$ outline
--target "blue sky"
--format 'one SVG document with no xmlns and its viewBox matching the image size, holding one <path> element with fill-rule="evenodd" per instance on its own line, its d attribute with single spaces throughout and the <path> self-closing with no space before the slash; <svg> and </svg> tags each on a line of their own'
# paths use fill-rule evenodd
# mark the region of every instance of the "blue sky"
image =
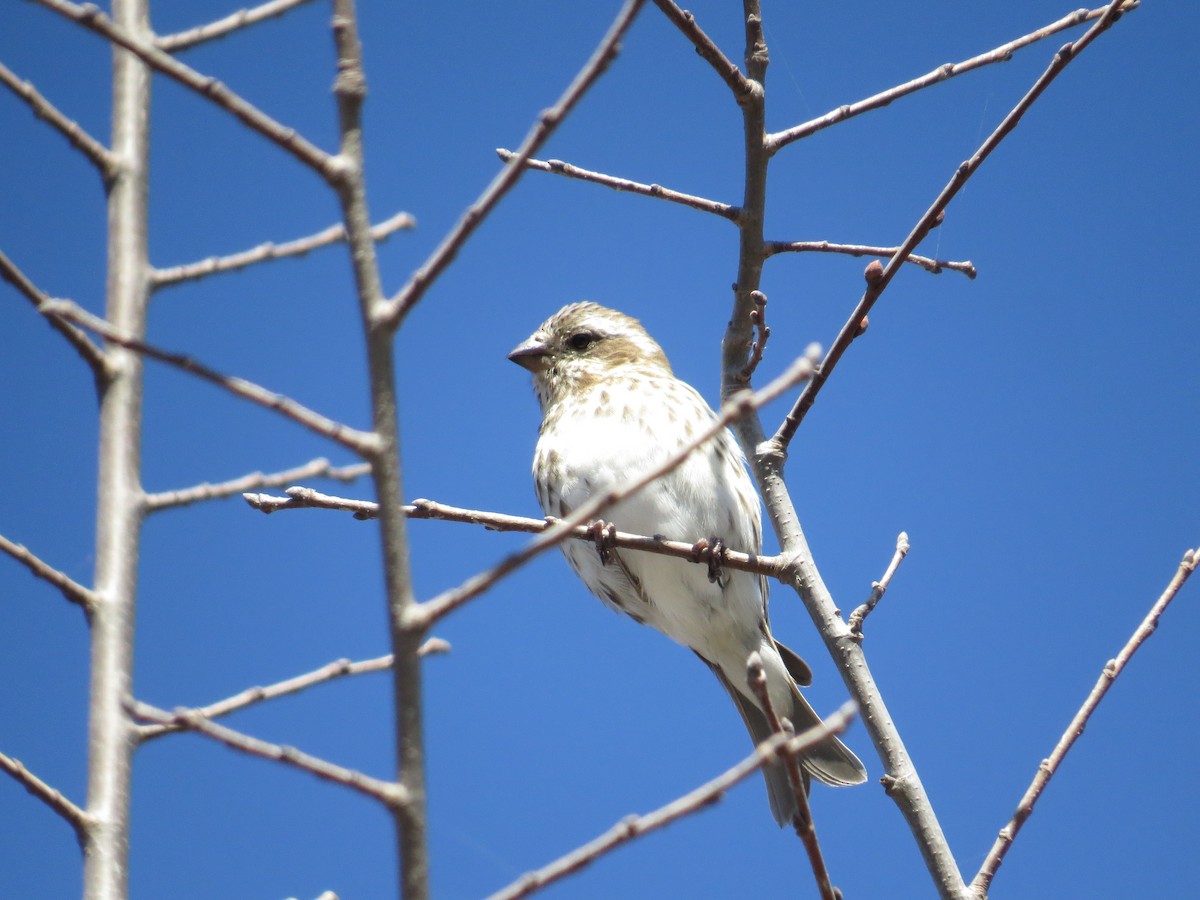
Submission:
<svg viewBox="0 0 1200 900">
<path fill-rule="evenodd" d="M 914 548 L 868 628 L 866 654 L 968 878 L 1069 719 L 1200 534 L 1200 429 L 1192 252 L 1198 238 L 1196 10 L 1187 4 L 1151 4 L 1124 19 L 1072 64 L 961 194 L 920 252 L 977 264 L 978 280 L 909 268 L 894 282 L 799 432 L 787 473 L 820 570 L 844 610 L 861 603 L 904 529 Z M 654 809 L 741 759 L 750 748 L 728 699 L 690 653 L 606 610 L 549 554 L 437 628 L 454 650 L 426 664 L 433 889 L 438 897 L 480 897 L 598 834 L 626 814 Z M 640 317 L 684 377 L 714 401 L 738 241 L 730 223 L 692 210 L 530 172 L 414 312 L 398 339 L 406 494 L 462 506 L 537 515 L 528 469 L 539 417 L 526 375 L 503 355 L 564 302 L 591 298 Z M 136 667 L 138 696 L 162 706 L 198 705 L 345 658 L 387 652 L 375 527 L 335 513 L 297 512 L 265 518 L 234 500 L 156 515 L 144 530 Z M 443 4 L 435 11 L 368 0 L 360 4 L 370 97 L 366 110 L 369 199 L 377 221 L 407 209 L 420 225 L 380 247 L 384 283 L 395 291 L 498 169 L 494 147 L 515 147 L 593 49 L 618 3 Z M 1187 761 L 1200 739 L 1192 646 L 1200 624 L 1193 583 L 1111 693 L 1015 845 L 995 883 L 994 897 L 1184 896 L 1200 878 L 1194 816 L 1200 789 Z M 391 822 L 365 799 L 189 735 L 148 745 L 136 758 L 131 884 L 133 897 L 379 897 L 395 893 Z M 895 244 L 1068 38 L 1061 36 L 787 148 L 772 162 L 769 238 Z M 358 426 L 368 421 L 358 317 L 343 247 L 162 291 L 150 309 L 150 338 Z M 541 155 L 735 204 L 740 196 L 740 116 L 725 87 L 653 7 L 635 23 L 621 56 Z M 336 221 L 335 201 L 313 175 L 182 88 L 155 79 L 150 255 L 162 267 L 307 235 Z M 1071 11 L 1037 3 L 766 4 L 768 127 L 775 131 L 1024 34 Z M 89 374 L 22 298 L 3 286 L 0 531 L 82 581 L 90 580 L 94 539 L 95 405 Z M 82 803 L 84 794 L 87 634 L 80 613 L 10 560 L 0 560 L 0 748 Z M 102 310 L 105 209 L 98 180 L 83 158 L 6 91 L 0 94 L 0 248 L 46 292 Z M 760 781 L 751 781 L 714 808 L 618 852 L 545 893 L 547 897 L 811 895 L 800 844 L 772 823 Z M 302 429 L 153 363 L 147 367 L 144 485 L 157 491 L 346 455 Z M 328 10 L 320 2 L 184 57 L 328 150 L 336 141 Z M 865 788 L 814 791 L 814 809 L 833 879 L 849 897 L 930 897 L 932 887 L 899 813 L 875 783 L 881 768 L 860 726 L 847 735 L 872 775 Z M 231 717 L 231 726 L 385 777 L 392 761 L 387 680 L 378 674 L 329 685 Z M 96 136 L 108 135 L 110 54 L 101 40 L 31 4 L 12 4 L 0 33 L 0 59 Z M 773 335 L 760 378 L 777 373 L 812 340 L 828 344 L 860 294 L 865 260 L 807 254 L 772 258 L 763 277 Z M 0 779 L 0 896 L 61 898 L 79 892 L 79 855 L 69 829 L 9 779 Z M 427 598 L 496 561 L 526 538 L 422 521 L 411 527 L 417 594 Z M 771 612 L 777 634 L 815 665 L 814 706 L 831 712 L 846 694 L 797 599 L 777 590 Z M 731 56 L 740 58 L 741 24 L 730 3 L 694 2 L 698 21 Z M 165 34 L 231 12 L 223 2 L 158 3 L 153 23 Z M 782 402 L 763 411 L 769 429 L 787 410 Z M 329 490 L 368 497 L 368 482 Z"/>
</svg>

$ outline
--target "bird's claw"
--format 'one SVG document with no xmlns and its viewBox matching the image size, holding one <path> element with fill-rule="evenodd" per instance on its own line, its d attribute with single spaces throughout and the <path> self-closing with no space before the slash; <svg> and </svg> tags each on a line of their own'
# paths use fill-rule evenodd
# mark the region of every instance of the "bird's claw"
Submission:
<svg viewBox="0 0 1200 900">
<path fill-rule="evenodd" d="M 708 577 L 709 583 L 716 583 L 720 581 L 723 575 L 723 569 L 726 553 L 728 548 L 723 540 L 717 537 L 713 537 L 709 539 L 700 539 L 692 546 L 692 560 L 698 563 L 702 561 L 707 563 Z"/>
<path fill-rule="evenodd" d="M 602 520 L 591 522 L 588 527 L 602 564 L 608 564 L 612 557 L 612 550 L 615 545 L 616 529 L 615 524 L 607 523 Z"/>
</svg>

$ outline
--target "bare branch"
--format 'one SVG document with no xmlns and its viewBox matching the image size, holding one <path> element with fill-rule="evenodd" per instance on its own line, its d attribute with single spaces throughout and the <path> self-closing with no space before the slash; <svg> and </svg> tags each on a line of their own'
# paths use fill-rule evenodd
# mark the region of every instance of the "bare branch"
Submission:
<svg viewBox="0 0 1200 900">
<path fill-rule="evenodd" d="M 397 329 L 407 314 L 455 257 L 458 251 L 505 194 L 514 186 L 524 172 L 526 162 L 545 143 L 561 122 L 619 53 L 621 40 L 643 5 L 644 0 L 626 0 L 610 28 L 591 57 L 553 107 L 542 113 L 516 153 L 462 217 L 422 266 L 412 275 L 409 281 L 391 301 L 385 320 L 392 329 Z"/>
<path fill-rule="evenodd" d="M 281 148 L 331 182 L 340 177 L 342 167 L 337 159 L 309 142 L 293 129 L 283 125 L 261 111 L 213 77 L 203 75 L 147 41 L 142 40 L 117 25 L 93 4 L 80 5 L 66 0 L 34 0 L 39 4 L 84 26 L 134 54 L 151 67 L 208 99 Z"/>
<path fill-rule="evenodd" d="M 52 317 L 48 323 L 67 340 L 91 369 L 98 385 L 107 378 L 107 362 L 103 352 L 83 331 L 67 322 Z M 31 282 L 20 269 L 16 267 L 6 255 L 0 252 L 0 277 L 12 285 L 35 306 L 40 308 L 51 299 Z"/>
<path fill-rule="evenodd" d="M 153 270 L 151 277 L 153 287 L 163 287 L 191 280 L 196 280 L 215 274 L 236 271 L 260 262 L 277 260 L 294 256 L 302 256 L 316 249 L 344 241 L 346 237 L 345 225 L 339 223 L 307 237 L 280 244 L 267 242 L 249 250 L 221 257 L 211 257 L 198 262 L 162 269 Z M 371 238 L 380 243 L 397 231 L 414 227 L 416 220 L 408 212 L 401 212 L 370 229 Z"/>
<path fill-rule="evenodd" d="M 404 508 L 410 519 L 429 519 L 479 525 L 493 531 L 542 534 L 566 521 L 552 517 L 533 518 L 455 507 L 423 499 L 418 499 Z M 288 488 L 286 498 L 257 493 L 247 493 L 242 496 L 250 506 L 267 514 L 283 510 L 312 508 L 352 512 L 356 518 L 366 520 L 375 517 L 379 507 L 375 502 L 327 495 L 305 487 Z M 707 564 L 705 560 L 697 557 L 695 544 L 617 531 L 606 532 L 605 540 L 615 547 L 664 555 L 699 564 Z M 720 563 L 728 568 L 779 578 L 788 570 L 789 561 L 781 556 L 762 556 L 725 548 Z M 582 524 L 569 529 L 566 538 L 594 542 L 595 535 L 590 525 Z"/>
<path fill-rule="evenodd" d="M 796 430 L 837 363 L 861 330 L 861 326 L 870 310 L 904 262 L 930 231 L 942 221 L 946 207 L 1004 138 L 1014 130 L 1024 114 L 1067 65 L 1101 33 L 1112 25 L 1122 4 L 1120 0 L 1113 0 L 1091 28 L 1074 43 L 1065 45 L 1057 51 L 1050 65 L 994 131 L 984 141 L 970 159 L 960 164 L 933 204 L 921 218 L 903 243 L 881 270 L 877 260 L 867 267 L 867 289 L 834 342 L 821 365 L 771 440 L 776 452 L 785 452 Z"/>
<path fill-rule="evenodd" d="M 752 323 L 757 333 L 757 337 L 753 344 L 750 357 L 746 365 L 740 373 L 739 378 L 742 383 L 748 384 L 761 361 L 765 352 L 765 348 L 771 333 L 770 327 L 766 325 L 765 317 L 766 297 L 761 291 L 755 290 L 750 295 L 755 307 L 751 312 Z"/>
<path fill-rule="evenodd" d="M 699 26 L 691 12 L 682 9 L 670 0 L 654 0 L 655 4 L 663 13 L 694 45 L 698 55 L 708 62 L 730 89 L 739 103 L 752 92 L 752 87 L 737 65 L 725 55 Z"/>
<path fill-rule="evenodd" d="M 20 79 L 0 62 L 0 82 L 27 103 L 36 117 L 46 122 L 59 132 L 96 167 L 105 183 L 111 178 L 115 163 L 109 149 L 90 135 L 76 122 L 66 116 L 37 91 L 31 83 Z"/>
<path fill-rule="evenodd" d="M 96 601 L 94 591 L 74 581 L 61 571 L 51 566 L 32 553 L 23 545 L 13 543 L 0 534 L 0 550 L 7 554 L 22 564 L 36 577 L 57 588 L 67 600 L 83 609 L 85 613 L 90 613 Z"/>
<path fill-rule="evenodd" d="M 1008 61 L 1014 52 L 1064 30 L 1098 18 L 1105 13 L 1108 7 L 1100 7 L 1092 10 L 1078 10 L 1040 29 L 985 53 L 957 63 L 947 63 L 922 76 L 849 105 L 844 105 L 817 118 L 768 136 L 767 141 L 772 155 L 784 146 L 857 115 L 886 106 L 895 100 L 958 75 L 989 64 Z M 1130 0 L 1122 5 L 1120 12 L 1132 11 L 1141 4 L 1136 0 Z"/>
<path fill-rule="evenodd" d="M 371 472 L 370 463 L 361 463 L 334 468 L 327 458 L 318 458 L 298 467 L 270 474 L 255 472 L 239 478 L 216 484 L 205 483 L 184 489 L 148 494 L 145 498 L 146 512 L 155 512 L 168 508 L 182 506 L 204 501 L 224 498 L 256 488 L 281 486 L 300 479 L 325 477 L 344 482 L 350 482 Z"/>
<path fill-rule="evenodd" d="M 244 734 L 211 721 L 197 710 L 181 708 L 168 712 L 139 701 L 130 701 L 129 708 L 133 715 L 149 722 L 197 732 L 247 754 L 283 763 L 314 775 L 325 780 L 351 788 L 390 807 L 402 805 L 408 800 L 400 786 L 327 761 L 303 752 L 293 747 L 275 744 Z"/>
<path fill-rule="evenodd" d="M 602 185 L 618 191 L 628 192 L 681 204 L 703 212 L 714 214 L 733 221 L 737 220 L 739 211 L 738 207 L 665 188 L 657 184 L 645 184 L 585 169 L 554 159 L 546 161 L 528 159 L 523 162 L 526 168 L 557 174 Z M 496 152 L 503 161 L 509 162 L 518 155 L 510 150 L 499 148 Z"/>
<path fill-rule="evenodd" d="M 1163 614 L 1200 561 L 1200 547 L 1186 551 L 1172 579 L 1144 619 L 1115 658 L 1108 661 L 1092 690 L 1062 735 L 1048 759 L 1042 762 L 1032 782 L 1019 803 L 1012 819 L 1000 831 L 996 840 L 970 887 L 977 897 L 985 898 L 993 879 L 1018 832 L 1032 813 L 1036 803 L 1077 739 L 1082 735 L 1091 716 L 1114 682 L 1140 647 L 1154 633 Z"/>
<path fill-rule="evenodd" d="M 84 835 L 90 824 L 87 813 L 64 796 L 61 792 L 47 784 L 28 770 L 20 761 L 0 753 L 0 768 L 10 775 L 32 795 L 42 801 L 56 813 L 71 825 L 82 844 Z"/>
<path fill-rule="evenodd" d="M 791 757 L 803 752 L 831 735 L 840 734 L 848 727 L 855 714 L 854 704 L 848 702 L 819 725 L 798 735 L 777 734 L 760 744 L 751 755 L 737 765 L 689 793 L 648 814 L 627 817 L 602 835 L 542 868 L 526 874 L 515 882 L 492 895 L 488 900 L 515 900 L 529 895 L 583 868 L 617 847 L 712 805 L 720 800 L 728 790 L 754 773 L 765 764 L 781 757 Z"/>
<path fill-rule="evenodd" d="M 855 257 L 870 256 L 889 258 L 897 253 L 899 247 L 888 247 L 832 243 L 828 241 L 800 241 L 790 242 L 772 241 L 765 244 L 766 257 L 785 252 L 820 252 L 850 255 Z M 913 254 L 907 257 L 906 262 L 920 266 L 932 274 L 940 274 L 944 270 L 950 270 L 962 273 L 972 280 L 976 278 L 978 272 L 972 262 L 940 260 Z"/>
<path fill-rule="evenodd" d="M 181 32 L 156 38 L 155 45 L 160 49 L 167 52 L 176 52 L 188 49 L 209 41 L 225 37 L 233 32 L 271 18 L 279 16 L 311 0 L 270 0 L 259 6 L 240 10 L 222 19 Z"/>
<path fill-rule="evenodd" d="M 506 575 L 546 550 L 558 545 L 571 536 L 575 528 L 592 521 L 603 511 L 634 494 L 674 469 L 691 453 L 718 434 L 733 421 L 771 401 L 811 375 L 813 363 L 806 357 L 800 357 L 785 372 L 757 392 L 742 391 L 725 402 L 712 423 L 662 463 L 621 487 L 594 496 L 565 519 L 561 520 L 519 551 L 508 556 L 493 568 L 470 578 L 457 587 L 446 591 L 419 606 L 413 616 L 413 628 L 426 629 L 444 616 L 485 591 Z"/>
<path fill-rule="evenodd" d="M 185 355 L 169 352 L 121 333 L 105 320 L 90 313 L 71 301 L 59 300 L 48 300 L 39 307 L 40 312 L 52 319 L 58 317 L 80 324 L 101 335 L 110 342 L 181 369 L 218 386 L 235 395 L 272 410 L 320 435 L 328 438 L 355 452 L 365 456 L 375 452 L 377 442 L 374 434 L 357 430 L 312 411 L 289 398 L 241 378 L 222 374 Z"/>
<path fill-rule="evenodd" d="M 788 755 L 782 759 L 797 806 L 797 812 L 792 824 L 805 847 L 822 900 L 840 900 L 841 895 L 833 887 L 816 834 L 815 825 L 808 800 L 807 788 L 796 756 Z M 747 682 L 758 699 L 762 710 L 773 732 L 777 734 L 793 734 L 792 723 L 781 721 L 774 708 L 769 695 L 765 670 L 761 657 L 756 651 L 749 656 L 747 668 Z"/>
<path fill-rule="evenodd" d="M 852 634 L 862 635 L 862 626 L 866 618 L 873 610 L 884 595 L 890 584 L 891 580 L 910 548 L 909 540 L 906 532 L 901 532 L 897 539 L 895 551 L 891 561 L 880 580 L 872 583 L 870 595 L 867 600 L 853 611 L 848 620 L 849 628 Z"/>
<path fill-rule="evenodd" d="M 268 700 L 297 693 L 310 687 L 345 677 L 384 671 L 391 669 L 393 658 L 391 653 L 376 658 L 354 662 L 347 659 L 336 660 L 311 672 L 278 682 L 271 685 L 253 687 L 230 697 L 194 710 L 197 714 L 210 721 Z M 145 742 L 169 733 L 184 730 L 184 726 L 177 724 L 146 724 L 138 727 L 138 740 Z M 450 644 L 442 639 L 434 637 L 425 641 L 418 652 L 423 656 L 450 653 Z"/>
</svg>

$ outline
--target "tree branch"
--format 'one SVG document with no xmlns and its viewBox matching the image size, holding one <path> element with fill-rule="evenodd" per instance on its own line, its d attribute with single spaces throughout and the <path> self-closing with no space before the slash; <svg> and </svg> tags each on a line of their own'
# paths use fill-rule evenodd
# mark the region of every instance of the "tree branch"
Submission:
<svg viewBox="0 0 1200 900">
<path fill-rule="evenodd" d="M 221 257 L 214 256 L 198 262 L 162 269 L 154 269 L 151 275 L 153 288 L 157 288 L 191 280 L 196 280 L 215 274 L 236 271 L 256 263 L 304 255 L 313 250 L 346 240 L 346 230 L 344 224 L 339 223 L 309 236 L 280 244 L 267 242 L 249 250 Z M 401 212 L 370 229 L 371 238 L 380 243 L 397 231 L 414 227 L 416 221 L 408 212 Z"/>
<path fill-rule="evenodd" d="M 334 468 L 327 458 L 318 458 L 298 467 L 270 474 L 256 472 L 231 480 L 215 484 L 205 483 L 184 489 L 148 494 L 144 497 L 147 513 L 209 500 L 220 499 L 261 487 L 275 487 L 306 478 L 328 478 L 343 482 L 350 482 L 371 472 L 370 463 L 361 463 Z"/>
<path fill-rule="evenodd" d="M 256 7 L 243 9 L 221 19 L 181 32 L 155 38 L 155 46 L 166 52 L 176 52 L 189 49 L 203 43 L 224 37 L 236 31 L 271 18 L 279 16 L 311 0 L 270 0 Z"/>
<path fill-rule="evenodd" d="M 86 614 L 90 614 L 96 601 L 94 591 L 74 581 L 61 571 L 51 566 L 32 553 L 24 545 L 13 543 L 0 534 L 0 550 L 25 566 L 32 574 L 58 589 L 68 601 L 80 607 Z"/>
<path fill-rule="evenodd" d="M 909 540 L 906 532 L 901 532 L 897 539 L 895 551 L 891 561 L 880 580 L 872 583 L 870 595 L 867 600 L 853 611 L 848 620 L 848 626 L 851 633 L 862 636 L 862 626 L 866 618 L 874 609 L 884 595 L 900 564 L 906 556 L 910 548 Z"/>
<path fill-rule="evenodd" d="M 39 4 L 97 33 L 134 54 L 149 66 L 208 99 L 321 175 L 329 182 L 340 176 L 340 165 L 337 159 L 309 142 L 293 129 L 283 125 L 261 111 L 213 77 L 203 75 L 176 59 L 147 40 L 142 40 L 116 24 L 93 4 L 80 5 L 67 0 L 34 0 Z"/>
<path fill-rule="evenodd" d="M 320 435 L 328 438 L 361 455 L 375 453 L 377 441 L 372 433 L 359 431 L 315 412 L 288 398 L 239 377 L 225 375 L 207 367 L 189 356 L 166 351 L 118 331 L 108 322 L 90 313 L 71 301 L 61 300 L 47 300 L 38 309 L 50 319 L 57 317 L 82 325 L 99 334 L 112 343 L 173 366 L 214 384 L 237 396 L 274 411 Z"/>
<path fill-rule="evenodd" d="M 58 790 L 47 784 L 28 770 L 20 761 L 0 753 L 0 768 L 10 775 L 32 795 L 40 800 L 72 826 L 81 845 L 85 834 L 91 823 L 86 812 L 68 799 Z"/>
<path fill-rule="evenodd" d="M 771 241 L 765 243 L 765 250 L 767 257 L 786 252 L 820 252 L 850 255 L 855 257 L 870 256 L 889 258 L 896 254 L 898 247 L 888 247 L 834 243 L 824 241 L 797 241 L 793 242 Z M 940 274 L 944 269 L 959 272 L 974 280 L 978 273 L 972 262 L 940 260 L 912 254 L 904 261 L 920 266 L 932 274 Z"/>
<path fill-rule="evenodd" d="M 739 104 L 751 93 L 752 87 L 749 81 L 734 62 L 725 55 L 700 27 L 691 12 L 682 9 L 670 0 L 654 0 L 655 4 L 663 13 L 693 44 L 698 55 L 706 61 L 730 88 Z"/>
<path fill-rule="evenodd" d="M 798 735 L 777 734 L 758 745 L 752 754 L 734 767 L 694 790 L 648 814 L 627 817 L 597 838 L 536 871 L 528 873 L 513 883 L 490 896 L 489 900 L 518 900 L 546 887 L 568 875 L 575 873 L 617 847 L 717 803 L 728 790 L 757 771 L 764 765 L 777 759 L 793 757 L 831 735 L 841 734 L 848 726 L 855 716 L 854 704 L 849 702 L 817 726 Z"/>
<path fill-rule="evenodd" d="M 407 798 L 400 786 L 327 761 L 303 752 L 293 747 L 275 744 L 242 733 L 210 721 L 197 710 L 182 708 L 167 712 L 140 701 L 130 701 L 130 712 L 137 717 L 157 724 L 196 732 L 247 754 L 283 763 L 334 783 L 353 789 L 390 807 L 406 804 Z"/>
<path fill-rule="evenodd" d="M 65 115 L 52 104 L 28 81 L 23 81 L 0 62 L 0 81 L 29 106 L 36 117 L 46 122 L 64 136 L 71 145 L 82 153 L 98 170 L 104 183 L 109 184 L 116 164 L 108 148 L 91 136 L 76 122 Z"/>
<path fill-rule="evenodd" d="M 841 900 L 841 895 L 832 885 L 830 877 L 816 834 L 815 825 L 808 800 L 808 787 L 803 776 L 796 756 L 789 755 L 782 758 L 797 806 L 797 812 L 792 824 L 797 834 L 803 842 L 822 900 Z M 749 657 L 747 669 L 747 679 L 773 732 L 777 734 L 794 734 L 790 721 L 785 725 L 775 711 L 769 695 L 765 670 L 760 656 L 756 650 Z M 849 708 L 853 708 L 853 703 L 848 703 Z"/>
<path fill-rule="evenodd" d="M 1099 18 L 1109 7 L 1100 7 L 1092 10 L 1078 10 L 1038 30 L 979 55 L 956 63 L 947 63 L 922 76 L 849 105 L 843 105 L 817 118 L 768 136 L 767 142 L 772 154 L 788 144 L 863 113 L 887 106 L 895 100 L 958 75 L 989 64 L 1008 61 L 1016 51 L 1069 28 Z M 1121 6 L 1121 12 L 1132 11 L 1140 6 L 1139 0 L 1130 0 Z"/>
<path fill-rule="evenodd" d="M 404 508 L 409 519 L 429 519 L 479 525 L 492 531 L 542 534 L 564 524 L 565 520 L 552 517 L 533 518 L 455 507 L 423 499 L 418 499 Z M 283 510 L 313 508 L 352 512 L 357 519 L 374 519 L 379 506 L 372 501 L 330 496 L 305 487 L 288 488 L 286 497 L 275 497 L 264 494 L 247 493 L 242 496 L 250 506 L 267 514 Z M 605 539 L 615 547 L 664 555 L 699 564 L 708 564 L 697 556 L 695 544 L 617 531 L 606 533 Z M 790 560 L 781 556 L 763 556 L 726 548 L 721 563 L 728 568 L 779 578 L 787 571 Z M 568 529 L 565 539 L 595 541 L 595 533 L 588 524 L 582 524 Z"/>
<path fill-rule="evenodd" d="M 643 5 L 644 0 L 626 0 L 610 28 L 591 57 L 554 106 L 541 114 L 516 153 L 480 196 L 468 209 L 431 255 L 390 302 L 386 318 L 393 330 L 399 327 L 407 313 L 419 302 L 425 292 L 456 256 L 459 250 L 505 194 L 514 186 L 524 172 L 525 164 L 550 137 L 561 122 L 619 53 L 621 40 Z"/>
<path fill-rule="evenodd" d="M 347 659 L 336 660 L 311 672 L 265 686 L 256 686 L 224 699 L 194 710 L 199 715 L 208 720 L 214 720 L 265 701 L 297 693 L 310 687 L 345 677 L 384 671 L 392 668 L 393 654 L 386 654 L 376 658 L 354 662 Z M 184 730 L 184 726 L 177 724 L 146 724 L 138 728 L 138 739 L 143 743 L 169 733 Z M 449 643 L 439 638 L 428 638 L 419 650 L 421 656 L 449 653 L 451 648 Z"/>
<path fill-rule="evenodd" d="M 67 340 L 92 371 L 98 387 L 108 378 L 108 364 L 103 351 L 89 337 L 85 332 L 67 322 L 60 319 L 51 318 L 48 323 Z M 0 252 L 0 277 L 12 285 L 36 307 L 40 308 L 52 298 L 38 289 L 6 255 Z"/>
<path fill-rule="evenodd" d="M 645 184 L 584 169 L 556 159 L 547 160 L 525 159 L 524 167 L 538 171 L 547 172 L 602 185 L 621 192 L 628 192 L 681 204 L 703 212 L 711 213 L 735 222 L 740 212 L 735 206 L 672 190 L 656 184 Z M 501 160 L 509 162 L 518 156 L 513 151 L 500 148 L 496 151 Z"/>
<path fill-rule="evenodd" d="M 1114 0 L 1088 31 L 1074 43 L 1065 45 L 1057 51 L 1050 65 L 994 131 L 990 134 L 971 157 L 960 165 L 934 202 L 881 270 L 877 261 L 867 267 L 867 289 L 831 347 L 829 352 L 772 439 L 773 452 L 784 453 L 801 422 L 843 354 L 860 331 L 861 323 L 904 262 L 930 231 L 942 221 L 946 207 L 994 150 L 1017 126 L 1024 114 L 1067 65 L 1101 33 L 1112 25 L 1122 4 L 1120 0 Z"/>
<path fill-rule="evenodd" d="M 1114 682 L 1140 647 L 1154 633 L 1163 614 L 1200 561 L 1200 547 L 1186 551 L 1171 581 L 1116 657 L 1106 663 L 1095 685 L 1059 740 L 1048 759 L 1043 760 L 1032 782 L 1019 803 L 1012 819 L 1000 831 L 996 840 L 971 884 L 971 889 L 980 900 L 986 898 L 992 881 L 1020 829 L 1032 813 L 1036 803 L 1077 739 L 1082 735 L 1091 716 Z"/>
</svg>

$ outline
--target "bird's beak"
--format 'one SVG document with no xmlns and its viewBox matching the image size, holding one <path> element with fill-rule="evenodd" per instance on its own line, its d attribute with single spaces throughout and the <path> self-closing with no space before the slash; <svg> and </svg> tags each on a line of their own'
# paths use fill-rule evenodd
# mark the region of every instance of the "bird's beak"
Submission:
<svg viewBox="0 0 1200 900">
<path fill-rule="evenodd" d="M 547 346 L 534 335 L 526 340 L 511 351 L 506 358 L 532 372 L 536 372 L 543 368 L 547 353 Z"/>
</svg>

